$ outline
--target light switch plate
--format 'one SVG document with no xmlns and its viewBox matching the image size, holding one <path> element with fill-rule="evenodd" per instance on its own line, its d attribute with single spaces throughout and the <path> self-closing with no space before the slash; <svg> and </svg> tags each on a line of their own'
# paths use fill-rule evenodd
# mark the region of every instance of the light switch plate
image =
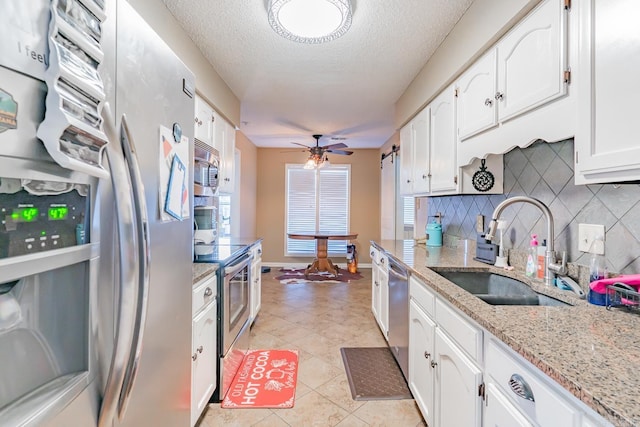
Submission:
<svg viewBox="0 0 640 427">
<path fill-rule="evenodd" d="M 479 233 L 483 233 L 484 231 L 484 215 L 478 214 L 476 220 L 476 232 Z"/>
<path fill-rule="evenodd" d="M 604 254 L 605 225 L 585 224 L 579 224 L 578 236 L 579 240 L 579 251 L 599 254 Z M 602 236 L 602 241 L 598 241 L 592 248 L 592 243 L 598 236 Z"/>
</svg>

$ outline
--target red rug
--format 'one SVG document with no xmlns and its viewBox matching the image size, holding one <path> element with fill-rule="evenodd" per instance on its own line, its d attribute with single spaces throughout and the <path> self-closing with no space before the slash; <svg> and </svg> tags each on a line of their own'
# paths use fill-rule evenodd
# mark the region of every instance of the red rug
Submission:
<svg viewBox="0 0 640 427">
<path fill-rule="evenodd" d="M 245 356 L 242 364 L 221 404 L 222 408 L 293 408 L 296 387 L 298 363 L 298 350 L 250 350 Z"/>
<path fill-rule="evenodd" d="M 359 273 L 351 273 L 344 269 L 339 269 L 337 277 L 327 272 L 310 273 L 306 278 L 304 274 L 305 269 L 283 269 L 279 270 L 285 274 L 275 277 L 275 280 L 279 280 L 285 283 L 316 282 L 332 282 L 336 283 L 345 282 L 362 279 L 364 277 Z"/>
</svg>

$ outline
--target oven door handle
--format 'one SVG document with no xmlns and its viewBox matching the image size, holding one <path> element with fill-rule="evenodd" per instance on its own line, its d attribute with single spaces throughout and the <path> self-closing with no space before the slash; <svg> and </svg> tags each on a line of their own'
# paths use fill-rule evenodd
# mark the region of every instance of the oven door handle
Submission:
<svg viewBox="0 0 640 427">
<path fill-rule="evenodd" d="M 250 264 L 252 258 L 248 253 L 243 255 L 235 260 L 230 264 L 224 266 L 224 273 L 225 277 L 235 275 L 239 271 L 243 269 L 246 265 Z"/>
</svg>

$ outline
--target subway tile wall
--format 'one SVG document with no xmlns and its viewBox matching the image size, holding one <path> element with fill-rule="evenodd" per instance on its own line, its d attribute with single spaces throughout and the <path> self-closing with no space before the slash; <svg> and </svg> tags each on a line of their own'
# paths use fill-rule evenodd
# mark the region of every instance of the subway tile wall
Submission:
<svg viewBox="0 0 640 427">
<path fill-rule="evenodd" d="M 476 218 L 478 214 L 484 215 L 486 229 L 496 206 L 506 198 L 521 195 L 533 197 L 545 203 L 553 214 L 556 251 L 567 250 L 569 262 L 588 266 L 590 254 L 578 251 L 578 223 L 601 224 L 605 225 L 605 254 L 609 271 L 627 274 L 640 273 L 640 184 L 574 185 L 573 160 L 573 139 L 555 143 L 537 142 L 526 148 L 516 148 L 504 155 L 504 195 L 468 195 L 432 197 L 428 198 L 428 215 L 432 216 L 439 212 L 443 214 L 442 223 L 445 237 L 456 237 L 462 239 L 476 239 Z M 504 210 L 502 217 L 509 224 L 504 232 L 505 249 L 527 250 L 531 234 L 537 234 L 540 242 L 546 238 L 546 219 L 535 206 L 525 203 L 519 203 L 510 206 Z"/>
</svg>

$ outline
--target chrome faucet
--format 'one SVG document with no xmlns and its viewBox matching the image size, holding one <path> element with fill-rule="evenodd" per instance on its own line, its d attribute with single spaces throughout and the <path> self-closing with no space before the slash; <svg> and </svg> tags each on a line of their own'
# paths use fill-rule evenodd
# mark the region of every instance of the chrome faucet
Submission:
<svg viewBox="0 0 640 427">
<path fill-rule="evenodd" d="M 488 232 L 485 236 L 486 241 L 494 238 L 497 228 L 497 222 L 503 210 L 509 205 L 520 202 L 532 204 L 540 209 L 543 213 L 546 219 L 547 227 L 547 238 L 548 244 L 545 252 L 544 281 L 545 285 L 554 285 L 555 274 L 566 275 L 567 271 L 566 262 L 567 264 L 567 256 L 566 251 L 563 252 L 561 263 L 556 263 L 554 248 L 554 223 L 552 214 L 548 207 L 542 202 L 536 199 L 524 196 L 517 196 L 506 199 L 495 208 L 492 219 L 490 223 Z"/>
</svg>

